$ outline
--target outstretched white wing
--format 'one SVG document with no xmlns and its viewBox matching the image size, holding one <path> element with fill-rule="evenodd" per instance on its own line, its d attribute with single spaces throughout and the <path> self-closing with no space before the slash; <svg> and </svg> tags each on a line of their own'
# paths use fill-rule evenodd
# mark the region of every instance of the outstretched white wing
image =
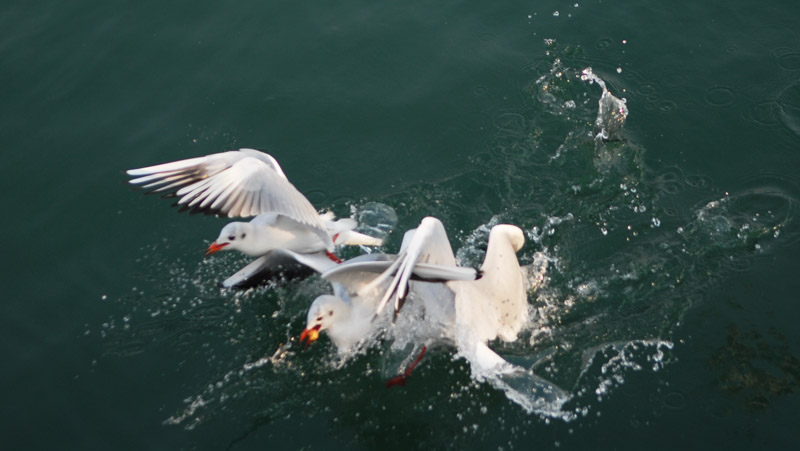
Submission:
<svg viewBox="0 0 800 451">
<path fill-rule="evenodd" d="M 202 213 L 233 217 L 248 217 L 266 213 L 279 213 L 314 229 L 329 249 L 334 246 L 317 211 L 304 195 L 289 182 L 276 160 L 268 154 L 252 149 L 241 149 L 142 168 L 129 170 L 127 174 L 133 178 L 129 182 L 153 193 L 164 193 L 168 197 L 178 197 L 175 205 L 194 213 Z"/>
</svg>

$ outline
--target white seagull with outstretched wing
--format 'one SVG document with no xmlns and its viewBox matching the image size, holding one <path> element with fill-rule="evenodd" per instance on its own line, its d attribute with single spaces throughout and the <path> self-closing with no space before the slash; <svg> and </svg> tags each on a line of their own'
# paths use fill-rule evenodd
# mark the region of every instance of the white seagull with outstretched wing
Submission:
<svg viewBox="0 0 800 451">
<path fill-rule="evenodd" d="M 268 154 L 252 149 L 240 149 L 136 169 L 128 170 L 127 174 L 133 178 L 129 182 L 151 193 L 163 193 L 165 197 L 177 198 L 175 205 L 185 211 L 231 217 L 255 217 L 249 222 L 231 222 L 222 229 L 216 241 L 209 246 L 207 255 L 223 249 L 235 250 L 260 258 L 224 282 L 223 286 L 236 286 L 266 267 L 273 260 L 267 255 L 274 250 L 284 250 L 299 254 L 311 254 L 324 253 L 333 260 L 338 260 L 332 253 L 335 244 L 354 245 L 380 245 L 383 240 L 355 232 L 356 222 L 351 219 L 335 220 L 332 213 L 319 213 L 305 196 L 289 181 L 275 158 Z"/>
</svg>

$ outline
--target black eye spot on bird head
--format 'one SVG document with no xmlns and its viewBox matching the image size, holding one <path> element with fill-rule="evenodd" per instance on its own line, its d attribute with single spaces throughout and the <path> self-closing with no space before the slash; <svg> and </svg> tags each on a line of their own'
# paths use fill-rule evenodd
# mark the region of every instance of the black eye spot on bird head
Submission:
<svg viewBox="0 0 800 451">
<path fill-rule="evenodd" d="M 241 235 L 241 239 L 244 239 L 246 237 L 246 233 L 242 233 Z"/>
<path fill-rule="evenodd" d="M 234 241 L 236 237 L 234 236 L 236 235 L 232 235 L 228 236 L 228 238 L 230 241 Z"/>
<path fill-rule="evenodd" d="M 329 310 L 328 315 L 329 316 L 333 316 L 334 313 L 333 310 Z"/>
</svg>

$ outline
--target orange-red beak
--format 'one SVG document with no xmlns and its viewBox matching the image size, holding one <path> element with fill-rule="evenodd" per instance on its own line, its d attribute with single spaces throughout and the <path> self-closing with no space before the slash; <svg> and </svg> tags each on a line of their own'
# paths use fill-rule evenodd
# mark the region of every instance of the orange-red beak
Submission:
<svg viewBox="0 0 800 451">
<path fill-rule="evenodd" d="M 302 344 L 304 340 L 308 340 L 305 346 L 306 348 L 313 342 L 317 340 L 319 336 L 319 331 L 322 326 L 318 324 L 312 328 L 308 329 L 304 329 L 300 336 L 299 340 L 299 344 Z"/>
<path fill-rule="evenodd" d="M 208 248 L 205 254 L 205 255 L 209 255 L 214 253 L 222 249 L 231 243 L 223 243 L 219 244 L 215 242 L 213 242 Z"/>
</svg>

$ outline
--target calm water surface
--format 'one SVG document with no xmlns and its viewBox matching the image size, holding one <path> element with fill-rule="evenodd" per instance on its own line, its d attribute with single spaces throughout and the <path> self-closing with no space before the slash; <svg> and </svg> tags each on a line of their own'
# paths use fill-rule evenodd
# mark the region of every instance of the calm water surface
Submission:
<svg viewBox="0 0 800 451">
<path fill-rule="evenodd" d="M 679 2 L 346 2 L 320 4 L 291 2 L 11 2 L 0 8 L 0 142 L 3 146 L 6 269 L 0 333 L 3 356 L 2 437 L 8 449 L 355 449 L 386 448 L 558 449 L 790 448 L 799 440 L 800 336 L 797 326 L 800 169 L 800 5 L 790 1 Z M 463 263 L 481 262 L 487 224 L 510 222 L 524 228 L 528 240 L 519 260 L 530 264 L 537 252 L 547 257 L 549 270 L 542 286 L 529 296 L 533 319 L 515 344 L 492 344 L 498 352 L 568 392 L 571 399 L 557 412 L 529 414 L 490 385 L 471 380 L 467 363 L 445 348 L 431 351 L 404 388 L 384 388 L 392 362 L 380 347 L 341 363 L 325 339 L 305 351 L 274 352 L 302 331 L 309 302 L 328 287 L 318 277 L 237 293 L 219 290 L 216 283 L 247 261 L 236 254 L 204 259 L 202 253 L 225 220 L 176 214 L 166 202 L 131 191 L 125 184 L 124 169 L 242 147 L 254 147 L 274 154 L 293 183 L 317 206 L 347 216 L 380 201 L 396 210 L 400 222 L 384 248 L 395 252 L 402 232 L 428 214 L 441 218 Z M 628 109 L 627 122 L 606 142 L 594 140 L 602 87 L 583 75 L 588 67 Z"/>
</svg>

